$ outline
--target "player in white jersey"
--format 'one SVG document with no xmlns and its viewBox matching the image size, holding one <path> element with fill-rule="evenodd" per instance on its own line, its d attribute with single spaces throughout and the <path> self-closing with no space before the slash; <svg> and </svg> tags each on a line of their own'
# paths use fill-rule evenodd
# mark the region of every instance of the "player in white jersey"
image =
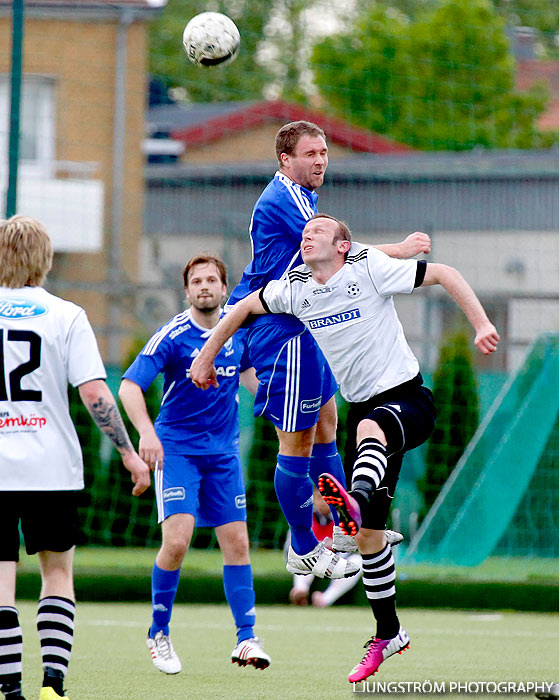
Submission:
<svg viewBox="0 0 559 700">
<path fill-rule="evenodd" d="M 42 224 L 30 217 L 16 216 L 0 223 L 0 525 L 2 531 L 0 550 L 0 689 L 8 700 L 22 700 L 22 634 L 15 602 L 16 564 L 19 559 L 19 524 L 22 531 L 28 555 L 38 553 L 42 581 L 37 620 L 44 674 L 40 700 L 58 700 L 65 697 L 63 687 L 73 641 L 75 602 L 73 586 L 73 555 L 79 532 L 76 492 L 84 487 L 82 455 L 75 428 L 70 417 L 67 392 L 69 383 L 78 388 L 81 398 L 97 425 L 111 440 L 120 453 L 125 467 L 131 472 L 134 496 L 142 493 L 150 486 L 150 470 L 133 449 L 114 399 L 105 382 L 106 375 L 93 331 L 82 308 L 49 293 L 41 287 L 52 264 L 53 252 L 51 242 Z"/>
<path fill-rule="evenodd" d="M 249 315 L 267 312 L 294 314 L 305 324 L 321 348 L 340 386 L 341 393 L 350 403 L 348 438 L 357 448 L 350 493 L 332 475 L 324 474 L 319 478 L 319 488 L 325 500 L 338 509 L 341 526 L 347 534 L 355 534 L 363 561 L 363 582 L 377 625 L 376 633 L 368 642 L 365 656 L 349 675 L 350 682 L 360 681 L 375 673 L 384 660 L 408 647 L 410 638 L 399 623 L 395 605 L 395 572 L 394 561 L 384 531 L 404 452 L 423 443 L 432 431 L 435 414 L 431 392 L 423 386 L 417 361 L 406 341 L 393 304 L 393 294 L 410 293 L 418 286 L 441 284 L 463 310 L 476 331 L 475 344 L 486 355 L 496 350 L 499 336 L 472 289 L 455 269 L 441 264 L 391 259 L 379 251 L 352 243 L 348 226 L 333 217 L 318 214 L 305 225 L 301 247 L 304 264 L 239 303 L 216 330 L 191 369 L 191 378 L 201 386 L 214 380 L 213 358 L 223 343 Z"/>
<path fill-rule="evenodd" d="M 329 368 L 312 337 L 294 316 L 278 315 L 258 317 L 247 323 L 247 345 L 249 358 L 259 380 L 254 407 L 255 415 L 263 415 L 274 424 L 279 439 L 279 449 L 274 476 L 274 485 L 279 504 L 289 525 L 292 545 L 288 552 L 287 569 L 297 575 L 309 573 L 334 578 L 352 575 L 357 571 L 350 561 L 346 563 L 316 539 L 312 529 L 312 493 L 321 472 L 328 471 L 344 481 L 344 469 L 336 444 L 337 419 L 335 397 L 337 387 Z M 305 121 L 296 121 L 283 125 L 276 134 L 275 147 L 279 170 L 258 198 L 251 217 L 250 232 L 253 256 L 229 300 L 228 308 L 301 262 L 299 245 L 304 224 L 316 213 L 317 190 L 323 183 L 328 163 L 328 148 L 324 132 L 315 124 Z M 382 246 L 386 254 L 410 258 L 421 251 L 428 252 L 431 240 L 424 233 L 414 233 L 400 244 L 386 244 Z M 337 512 L 331 508 L 335 522 L 332 550 L 337 551 L 356 551 L 354 538 L 344 535 L 337 524 Z"/>
</svg>

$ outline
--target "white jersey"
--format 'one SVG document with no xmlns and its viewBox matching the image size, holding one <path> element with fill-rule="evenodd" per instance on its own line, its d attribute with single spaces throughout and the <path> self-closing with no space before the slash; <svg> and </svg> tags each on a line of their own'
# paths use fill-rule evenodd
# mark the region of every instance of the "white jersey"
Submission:
<svg viewBox="0 0 559 700">
<path fill-rule="evenodd" d="M 84 310 L 77 305 L 54 296 L 41 287 L 27 287 L 15 289 L 0 287 L 0 491 L 74 490 L 83 488 L 83 461 L 77 434 L 69 413 L 67 390 L 69 382 L 76 387 L 90 380 L 107 378 L 94 334 Z"/>
<path fill-rule="evenodd" d="M 410 293 L 414 290 L 418 261 L 392 259 L 377 249 L 353 243 L 343 266 L 324 285 L 315 281 L 308 266 L 302 265 L 287 273 L 281 280 L 270 282 L 264 289 L 261 296 L 264 303 L 272 313 L 290 313 L 299 318 L 309 330 L 322 350 L 340 387 L 341 394 L 348 402 L 361 402 L 411 379 L 419 373 L 418 362 L 407 343 L 394 306 L 393 295 L 399 293 Z"/>
</svg>

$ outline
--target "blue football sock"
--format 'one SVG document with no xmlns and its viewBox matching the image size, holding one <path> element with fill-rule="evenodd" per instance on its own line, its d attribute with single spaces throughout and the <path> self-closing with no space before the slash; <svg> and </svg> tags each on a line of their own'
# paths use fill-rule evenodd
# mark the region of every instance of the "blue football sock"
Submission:
<svg viewBox="0 0 559 700">
<path fill-rule="evenodd" d="M 330 473 L 346 488 L 346 479 L 342 461 L 338 452 L 336 442 L 334 441 L 330 443 L 316 444 L 313 447 L 310 468 L 310 476 L 314 484 L 318 484 L 318 477 L 323 473 Z M 330 506 L 330 511 L 332 515 L 335 525 L 339 525 L 339 518 L 336 510 L 334 506 Z"/>
<path fill-rule="evenodd" d="M 309 477 L 309 470 L 310 458 L 295 456 L 287 456 L 279 454 L 277 460 L 274 482 L 277 498 L 291 531 L 291 545 L 294 551 L 300 555 L 305 554 L 313 550 L 317 544 L 317 540 L 312 531 L 313 491 L 312 483 Z"/>
<path fill-rule="evenodd" d="M 154 563 L 152 574 L 152 616 L 153 620 L 149 632 L 149 637 L 153 638 L 161 629 L 165 635 L 169 635 L 169 623 L 171 618 L 173 605 L 178 587 L 180 575 L 180 568 L 173 571 L 168 571 L 160 568 Z"/>
<path fill-rule="evenodd" d="M 246 565 L 223 565 L 223 582 L 226 598 L 232 612 L 237 629 L 237 638 L 239 643 L 243 641 L 254 637 L 253 627 L 255 622 L 255 595 L 253 585 L 252 569 L 250 564 Z"/>
</svg>

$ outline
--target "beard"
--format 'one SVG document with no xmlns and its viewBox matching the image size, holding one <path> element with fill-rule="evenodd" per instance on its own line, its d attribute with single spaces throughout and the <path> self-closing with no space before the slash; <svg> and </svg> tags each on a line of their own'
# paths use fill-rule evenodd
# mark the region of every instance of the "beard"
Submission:
<svg viewBox="0 0 559 700">
<path fill-rule="evenodd" d="M 205 314 L 210 314 L 214 312 L 220 305 L 220 301 L 214 297 L 207 297 L 202 299 L 197 299 L 191 300 L 191 305 L 198 311 Z"/>
</svg>

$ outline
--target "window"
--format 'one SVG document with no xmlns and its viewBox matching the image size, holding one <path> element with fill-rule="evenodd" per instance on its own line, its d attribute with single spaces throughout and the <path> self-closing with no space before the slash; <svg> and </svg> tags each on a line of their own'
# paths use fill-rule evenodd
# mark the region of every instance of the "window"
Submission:
<svg viewBox="0 0 559 700">
<path fill-rule="evenodd" d="M 19 165 L 23 175 L 33 175 L 52 176 L 54 172 L 55 150 L 55 83 L 52 78 L 34 75 L 24 75 L 22 83 L 20 123 Z M 0 163 L 0 176 L 5 180 L 8 170 L 8 158 L 10 123 L 10 96 L 11 88 L 9 75 L 3 74 L 0 78 L 0 153 L 4 154 Z"/>
</svg>

